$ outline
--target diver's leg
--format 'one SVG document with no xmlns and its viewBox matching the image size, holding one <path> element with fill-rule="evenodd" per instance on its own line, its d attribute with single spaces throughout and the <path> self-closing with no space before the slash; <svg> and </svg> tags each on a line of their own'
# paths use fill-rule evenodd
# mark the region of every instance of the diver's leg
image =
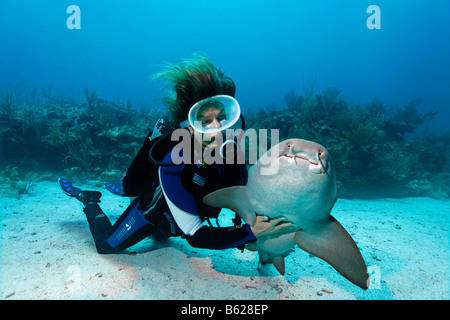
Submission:
<svg viewBox="0 0 450 320">
<path fill-rule="evenodd" d="M 89 225 L 98 253 L 113 253 L 125 249 L 138 242 L 150 235 L 155 231 L 155 227 L 145 218 L 142 210 L 138 209 L 139 205 L 139 199 L 137 198 L 133 201 L 113 226 L 109 219 L 103 212 L 98 204 L 100 201 L 101 193 L 97 191 L 83 191 L 79 188 L 74 187 L 71 182 L 60 177 L 58 180 L 61 187 L 66 194 L 79 200 L 84 204 L 84 209 Z"/>
<path fill-rule="evenodd" d="M 96 224 L 98 220 L 92 220 L 95 231 L 96 234 L 92 233 L 98 252 L 104 254 L 117 252 L 125 249 L 133 245 L 154 233 L 155 229 L 147 220 L 144 216 L 142 210 L 138 209 L 139 205 L 139 199 L 135 199 L 116 222 L 114 225 L 107 228 L 106 223 L 102 224 L 102 221 L 99 222 L 98 233 Z M 92 208 L 88 209 L 92 212 L 91 219 L 97 217 L 101 214 L 101 208 L 96 209 Z M 97 218 L 102 220 L 102 217 Z M 88 216 L 88 222 L 90 219 Z"/>
<path fill-rule="evenodd" d="M 109 233 L 112 229 L 112 225 L 110 221 L 106 215 L 105 215 L 100 207 L 97 203 L 86 203 L 83 210 L 87 218 L 90 230 L 98 251 L 99 244 L 103 242 L 105 235 Z"/>
<path fill-rule="evenodd" d="M 155 240 L 162 241 L 167 239 L 170 237 L 179 236 L 183 234 L 176 223 L 172 215 L 166 202 L 165 201 L 164 197 L 161 197 L 156 204 L 151 210 L 146 211 L 145 217 L 154 228 L 154 231 L 152 235 Z"/>
</svg>

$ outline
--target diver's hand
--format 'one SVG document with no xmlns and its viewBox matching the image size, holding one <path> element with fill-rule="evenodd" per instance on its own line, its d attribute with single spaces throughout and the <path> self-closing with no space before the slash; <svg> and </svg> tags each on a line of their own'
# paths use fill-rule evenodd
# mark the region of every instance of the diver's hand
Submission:
<svg viewBox="0 0 450 320">
<path fill-rule="evenodd" d="M 255 225 L 250 227 L 252 232 L 256 238 L 264 237 L 268 237 L 275 236 L 282 233 L 286 233 L 293 232 L 298 230 L 291 222 L 287 222 L 285 217 L 281 217 L 275 218 L 270 219 L 269 217 L 261 215 L 257 215 Z"/>
</svg>

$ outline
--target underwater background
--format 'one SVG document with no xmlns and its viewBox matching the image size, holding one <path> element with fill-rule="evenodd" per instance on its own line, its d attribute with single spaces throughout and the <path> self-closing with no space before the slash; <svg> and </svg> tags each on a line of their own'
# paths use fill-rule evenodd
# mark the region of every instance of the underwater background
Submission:
<svg viewBox="0 0 450 320">
<path fill-rule="evenodd" d="M 265 300 L 330 299 L 449 299 L 450 139 L 450 31 L 448 20 L 450 1 L 380 0 L 226 0 L 0 0 L 0 299 L 172 299 Z M 104 183 L 120 181 L 155 123 L 166 111 L 162 104 L 164 84 L 151 78 L 168 63 L 175 63 L 196 53 L 204 54 L 234 80 L 247 128 L 279 129 L 280 139 L 303 138 L 322 144 L 331 154 L 337 174 L 339 197 L 332 212 L 354 239 L 369 269 L 370 290 L 362 290 L 345 279 L 324 261 L 298 249 L 286 258 L 286 273 L 283 277 L 271 264 L 259 269 L 257 253 L 246 250 L 212 250 L 193 248 L 182 237 L 159 241 L 150 237 L 116 255 L 98 255 L 80 202 L 63 194 L 56 178 L 63 176 L 85 189 L 102 191 L 101 208 L 115 222 L 129 205 L 130 199 L 106 192 Z M 231 225 L 231 210 L 220 215 L 220 226 Z M 163 310 L 180 314 L 180 308 L 171 306 Z M 270 311 L 279 314 L 271 304 Z"/>
<path fill-rule="evenodd" d="M 111 181 L 120 180 L 157 119 L 165 112 L 161 102 L 163 84 L 151 79 L 163 66 L 198 52 L 204 54 L 233 79 L 237 87 L 236 97 L 242 108 L 249 128 L 280 129 L 280 140 L 292 137 L 316 141 L 328 149 L 335 163 L 340 197 L 423 196 L 446 200 L 450 195 L 450 93 L 450 30 L 448 26 L 449 0 L 421 1 L 301 1 L 230 0 L 226 1 L 139 0 L 133 1 L 42 0 L 38 1 L 0 0 L 0 174 L 2 187 L 17 195 L 27 193 L 35 181 L 54 180 L 62 174 L 69 179 Z M 80 8 L 78 27 L 73 26 L 71 4 Z M 372 20 L 373 11 L 366 12 L 372 4 L 379 8 L 379 16 Z M 380 29 L 369 27 L 371 21 L 379 25 Z"/>
</svg>

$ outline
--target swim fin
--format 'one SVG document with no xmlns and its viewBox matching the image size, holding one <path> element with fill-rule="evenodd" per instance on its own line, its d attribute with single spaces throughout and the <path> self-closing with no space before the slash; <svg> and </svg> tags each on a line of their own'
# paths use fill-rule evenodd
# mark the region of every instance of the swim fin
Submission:
<svg viewBox="0 0 450 320">
<path fill-rule="evenodd" d="M 72 197 L 74 197 L 80 201 L 84 204 L 91 203 L 98 203 L 100 202 L 100 198 L 102 195 L 100 192 L 96 191 L 82 191 L 82 190 L 78 188 L 73 186 L 71 182 L 63 178 L 58 178 L 58 181 L 64 193 Z"/>
<path fill-rule="evenodd" d="M 81 192 L 81 189 L 78 188 L 73 186 L 71 182 L 63 178 L 58 178 L 58 181 L 64 193 L 70 196 L 75 197 Z"/>
<path fill-rule="evenodd" d="M 125 196 L 123 186 L 123 182 L 121 181 L 117 183 L 108 183 L 105 185 L 106 189 L 113 193 L 114 194 L 122 196 Z"/>
</svg>

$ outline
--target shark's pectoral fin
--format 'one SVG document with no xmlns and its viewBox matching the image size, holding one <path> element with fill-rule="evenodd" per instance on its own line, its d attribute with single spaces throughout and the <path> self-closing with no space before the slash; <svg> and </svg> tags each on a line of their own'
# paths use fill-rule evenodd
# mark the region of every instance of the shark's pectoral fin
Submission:
<svg viewBox="0 0 450 320">
<path fill-rule="evenodd" d="M 296 232 L 295 237 L 295 241 L 300 248 L 326 261 L 347 279 L 363 289 L 368 289 L 368 274 L 366 265 L 354 241 L 337 220 L 330 216 L 327 220 L 322 223 L 318 223 L 315 227 L 310 228 Z"/>
<path fill-rule="evenodd" d="M 203 198 L 203 202 L 208 205 L 213 207 L 226 208 L 230 209 L 234 211 L 248 224 L 253 226 L 256 221 L 256 215 L 251 205 L 247 194 L 244 186 L 236 186 L 218 190 L 211 193 L 207 195 Z"/>
</svg>

